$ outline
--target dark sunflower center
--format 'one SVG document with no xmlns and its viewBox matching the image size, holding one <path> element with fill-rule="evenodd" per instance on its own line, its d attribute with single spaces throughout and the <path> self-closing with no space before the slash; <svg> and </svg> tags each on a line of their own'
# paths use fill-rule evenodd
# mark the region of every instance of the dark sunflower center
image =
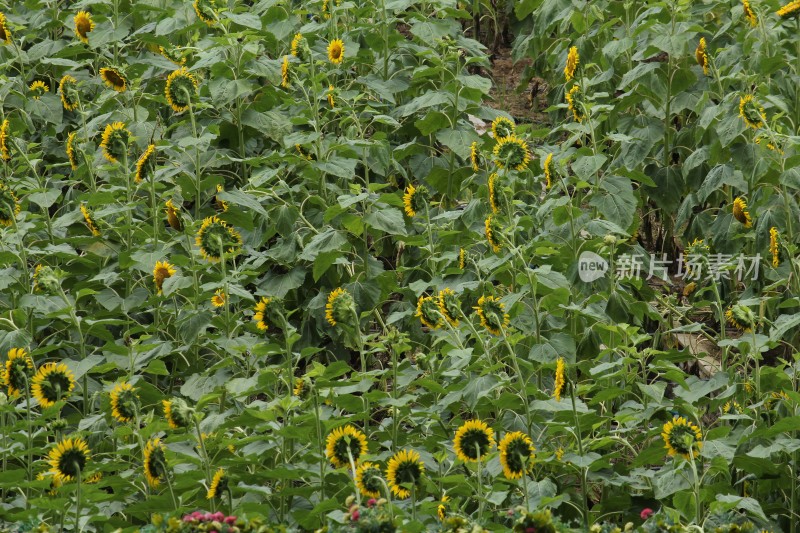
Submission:
<svg viewBox="0 0 800 533">
<path fill-rule="evenodd" d="M 396 472 L 396 480 L 397 484 L 410 483 L 416 483 L 421 476 L 422 472 L 419 463 L 412 461 L 405 461 L 398 465 Z"/>
<path fill-rule="evenodd" d="M 530 448 L 523 440 L 514 440 L 507 445 L 506 452 L 506 461 L 509 469 L 515 472 L 522 472 L 526 467 L 526 463 L 530 455 Z"/>
<path fill-rule="evenodd" d="M 207 227 L 202 236 L 201 241 L 204 249 L 209 256 L 219 258 L 222 251 L 232 251 L 239 246 L 239 242 L 229 228 L 219 223 L 213 223 Z"/>
<path fill-rule="evenodd" d="M 32 373 L 31 369 L 24 363 L 13 363 L 8 370 L 8 384 L 15 389 L 24 390 L 26 389 Z"/>
<path fill-rule="evenodd" d="M 147 463 L 148 470 L 153 478 L 160 478 L 164 477 L 166 473 L 165 464 L 165 457 L 163 452 L 160 448 L 156 447 L 151 453 Z"/>
<path fill-rule="evenodd" d="M 85 453 L 77 449 L 70 449 L 64 452 L 63 452 L 58 461 L 58 469 L 64 476 L 77 477 L 84 468 L 87 460 Z"/>
<path fill-rule="evenodd" d="M 113 70 L 106 70 L 106 77 L 112 85 L 121 87 L 125 85 L 126 81 L 120 74 Z"/>
<path fill-rule="evenodd" d="M 670 445 L 677 451 L 682 454 L 688 454 L 692 448 L 696 440 L 694 432 L 687 426 L 679 425 L 673 426 L 673 428 L 669 436 Z"/>
<path fill-rule="evenodd" d="M 461 440 L 461 447 L 464 454 L 469 458 L 475 460 L 486 455 L 489 451 L 491 442 L 488 435 L 485 431 L 475 429 L 475 430 L 466 431 Z"/>
<path fill-rule="evenodd" d="M 62 373 L 51 373 L 41 384 L 42 395 L 49 401 L 54 402 L 61 400 L 69 390 L 71 382 L 68 376 L 67 376 Z"/>
<path fill-rule="evenodd" d="M 360 452 L 361 448 L 360 443 L 357 438 L 351 437 L 342 437 L 338 439 L 334 446 L 334 454 L 338 461 L 345 464 L 350 464 L 350 457 L 352 456 L 353 461 L 357 461 L 360 456 Z M 349 448 L 350 454 L 347 453 Z"/>
<path fill-rule="evenodd" d="M 376 468 L 370 468 L 365 470 L 362 476 L 362 482 L 365 488 L 372 492 L 378 492 L 382 489 L 382 485 L 380 481 L 380 470 Z"/>
<path fill-rule="evenodd" d="M 86 37 L 86 34 L 91 31 L 91 23 L 88 18 L 84 17 L 80 17 L 76 24 L 79 33 L 82 37 Z"/>
</svg>

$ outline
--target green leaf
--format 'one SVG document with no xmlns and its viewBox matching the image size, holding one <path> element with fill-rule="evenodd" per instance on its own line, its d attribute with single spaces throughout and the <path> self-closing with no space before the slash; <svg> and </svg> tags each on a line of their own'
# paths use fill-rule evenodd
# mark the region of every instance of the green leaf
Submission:
<svg viewBox="0 0 800 533">
<path fill-rule="evenodd" d="M 636 211 L 637 202 L 629 179 L 619 176 L 609 176 L 603 180 L 601 187 L 602 191 L 599 195 L 592 198 L 590 204 L 598 209 L 599 213 L 606 219 L 616 224 L 622 228 L 628 228 L 632 224 L 634 215 Z"/>
<path fill-rule="evenodd" d="M 348 242 L 347 238 L 343 233 L 328 227 L 325 231 L 314 236 L 310 242 L 306 246 L 298 258 L 308 261 L 314 261 L 320 253 L 338 250 Z"/>
<path fill-rule="evenodd" d="M 364 218 L 364 222 L 372 227 L 383 231 L 392 235 L 407 235 L 404 218 L 402 212 L 395 208 L 386 207 L 375 210 L 371 212 Z"/>
</svg>

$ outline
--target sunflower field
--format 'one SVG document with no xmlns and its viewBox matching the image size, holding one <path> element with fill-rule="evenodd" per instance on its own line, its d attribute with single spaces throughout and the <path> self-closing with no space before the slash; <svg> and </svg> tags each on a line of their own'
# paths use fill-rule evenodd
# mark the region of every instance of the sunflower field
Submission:
<svg viewBox="0 0 800 533">
<path fill-rule="evenodd" d="M 629 532 L 800 533 L 800 0 L 652 0 L 0 0 L 0 532 L 465 532 Z"/>
</svg>

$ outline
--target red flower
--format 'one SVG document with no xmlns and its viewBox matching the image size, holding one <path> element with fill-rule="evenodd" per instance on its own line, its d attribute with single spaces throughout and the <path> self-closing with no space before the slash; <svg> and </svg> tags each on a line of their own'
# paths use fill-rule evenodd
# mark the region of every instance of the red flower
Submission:
<svg viewBox="0 0 800 533">
<path fill-rule="evenodd" d="M 654 514 L 655 514 L 653 510 L 649 508 L 646 508 L 641 511 L 640 516 L 642 520 L 646 520 L 652 516 Z"/>
</svg>

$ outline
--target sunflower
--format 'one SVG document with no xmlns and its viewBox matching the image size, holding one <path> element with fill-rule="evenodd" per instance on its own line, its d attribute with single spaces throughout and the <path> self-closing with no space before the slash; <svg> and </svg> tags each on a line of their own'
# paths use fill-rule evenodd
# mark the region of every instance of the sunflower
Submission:
<svg viewBox="0 0 800 533">
<path fill-rule="evenodd" d="M 222 184 L 217 184 L 216 188 L 215 203 L 218 210 L 223 213 L 228 211 L 229 205 L 227 201 L 222 200 L 219 196 L 219 194 L 224 192 L 224 188 Z"/>
<path fill-rule="evenodd" d="M 95 26 L 90 13 L 85 11 L 80 11 L 74 16 L 75 34 L 83 43 L 88 43 L 88 34 L 94 30 Z"/>
<path fill-rule="evenodd" d="M 545 176 L 545 180 L 546 190 L 550 189 L 552 185 L 552 167 L 553 153 L 549 153 L 545 159 L 543 163 L 543 171 Z"/>
<path fill-rule="evenodd" d="M 128 155 L 128 147 L 131 137 L 130 131 L 125 127 L 125 123 L 119 121 L 107 125 L 102 135 L 102 140 L 100 145 L 103 149 L 103 155 L 110 163 L 118 163 L 120 158 Z"/>
<path fill-rule="evenodd" d="M 303 59 L 303 49 L 302 45 L 304 40 L 302 33 L 296 33 L 293 38 L 291 42 L 291 55 L 301 60 Z"/>
<path fill-rule="evenodd" d="M 447 515 L 447 502 L 450 501 L 450 496 L 443 494 L 437 507 L 437 516 L 439 520 L 443 522 Z"/>
<path fill-rule="evenodd" d="M 730 413 L 734 414 L 743 412 L 743 410 L 740 404 L 736 401 L 728 401 L 723 405 L 722 410 L 724 414 Z"/>
<path fill-rule="evenodd" d="M 0 225 L 5 226 L 11 226 L 19 213 L 21 209 L 20 204 L 16 195 L 12 189 L 2 182 L 0 182 Z"/>
<path fill-rule="evenodd" d="M 761 145 L 764 140 L 767 148 L 772 151 L 779 153 L 780 155 L 784 155 L 784 152 L 777 143 L 773 143 L 771 139 L 770 139 L 765 135 L 762 134 L 757 136 L 754 140 L 755 144 Z"/>
<path fill-rule="evenodd" d="M 162 405 L 164 413 L 165 418 L 168 423 L 169 427 L 173 429 L 180 429 L 181 427 L 185 427 L 185 424 L 180 424 L 181 420 L 177 420 L 173 411 L 173 400 L 162 400 Z"/>
<path fill-rule="evenodd" d="M 40 367 L 31 381 L 32 385 L 31 389 L 33 397 L 37 399 L 42 407 L 46 408 L 52 406 L 57 402 L 67 398 L 74 388 L 75 384 L 74 375 L 64 363 L 59 363 L 49 362 Z"/>
<path fill-rule="evenodd" d="M 58 481 L 62 483 L 71 481 L 80 477 L 90 457 L 90 451 L 85 441 L 81 438 L 68 438 L 63 440 L 50 451 L 48 457 L 51 468 L 50 470 Z"/>
<path fill-rule="evenodd" d="M 433 296 L 421 296 L 418 299 L 415 316 L 419 318 L 422 324 L 427 327 L 433 329 L 439 328 L 441 324 L 441 320 L 437 303 Z"/>
<path fill-rule="evenodd" d="M 179 69 L 174 71 L 168 76 L 165 91 L 165 95 L 174 112 L 178 113 L 184 111 L 189 108 L 192 98 L 197 94 L 198 82 L 195 76 L 188 71 L 185 66 Z"/>
<path fill-rule="evenodd" d="M 381 478 L 382 473 L 378 465 L 368 462 L 363 462 L 357 467 L 355 480 L 358 489 L 362 495 L 367 498 L 380 498 L 382 485 Z"/>
<path fill-rule="evenodd" d="M 772 227 L 769 232 L 770 236 L 770 240 L 769 249 L 772 259 L 772 263 L 773 267 L 777 268 L 780 262 L 779 247 L 779 233 L 776 227 Z"/>
<path fill-rule="evenodd" d="M 749 0 L 742 0 L 743 6 L 743 14 L 750 24 L 753 27 L 757 26 L 757 21 L 758 23 L 757 17 L 750 4 Z"/>
<path fill-rule="evenodd" d="M 172 199 L 168 199 L 165 203 L 165 211 L 167 218 L 168 223 L 173 229 L 178 230 L 182 230 L 182 224 L 178 215 L 179 207 L 175 205 L 172 201 Z"/>
<path fill-rule="evenodd" d="M 131 421 L 136 415 L 139 405 L 139 400 L 135 388 L 129 383 L 124 381 L 115 385 L 110 393 L 110 401 L 112 417 L 123 423 Z"/>
<path fill-rule="evenodd" d="M 553 394 L 556 401 L 560 401 L 562 393 L 564 389 L 565 383 L 565 364 L 563 358 L 559 357 L 556 363 L 556 368 L 554 384 L 554 390 Z"/>
<path fill-rule="evenodd" d="M 256 305 L 254 309 L 255 313 L 253 319 L 256 323 L 259 330 L 264 331 L 268 330 L 269 326 L 266 320 L 267 310 L 272 298 L 266 297 L 262 297 Z"/>
<path fill-rule="evenodd" d="M 492 131 L 494 138 L 498 141 L 503 138 L 513 135 L 515 131 L 515 123 L 509 118 L 502 116 L 497 116 L 492 123 Z"/>
<path fill-rule="evenodd" d="M 330 42 L 327 48 L 328 59 L 334 64 L 341 64 L 344 58 L 344 44 L 341 39 L 337 39 Z"/>
<path fill-rule="evenodd" d="M 43 94 L 49 92 L 49 85 L 44 82 L 40 80 L 36 80 L 29 86 L 29 90 L 32 94 L 32 98 L 35 100 L 39 100 Z"/>
<path fill-rule="evenodd" d="M 157 290 L 157 294 L 161 296 L 162 292 L 163 282 L 174 275 L 178 271 L 168 261 L 157 261 L 153 270 L 154 282 Z"/>
<path fill-rule="evenodd" d="M 328 19 L 330 18 L 329 5 L 328 7 L 329 1 L 330 0 L 323 0 L 322 4 L 321 9 L 323 16 L 323 18 Z"/>
<path fill-rule="evenodd" d="M 217 23 L 217 14 L 214 8 L 214 0 L 194 0 L 193 7 L 198 18 L 210 27 Z"/>
<path fill-rule="evenodd" d="M 554 454 L 555 458 L 559 461 L 561 461 L 565 452 L 564 448 L 559 447 L 559 448 L 555 450 Z"/>
<path fill-rule="evenodd" d="M 146 444 L 143 453 L 143 465 L 145 477 L 150 487 L 155 489 L 160 485 L 162 480 L 165 480 L 167 475 L 166 448 L 159 438 L 152 438 Z"/>
<path fill-rule="evenodd" d="M 225 306 L 227 300 L 227 296 L 223 289 L 217 289 L 211 299 L 212 306 L 219 308 Z"/>
<path fill-rule="evenodd" d="M 530 160 L 527 143 L 514 135 L 509 136 L 499 139 L 493 151 L 494 159 L 498 167 L 503 168 L 507 167 L 519 171 L 525 170 Z"/>
<path fill-rule="evenodd" d="M 106 85 L 117 92 L 122 93 L 126 91 L 128 86 L 128 79 L 118 67 L 105 67 L 100 69 L 100 76 Z"/>
<path fill-rule="evenodd" d="M 484 296 L 479 297 L 477 306 L 473 308 L 478 314 L 482 326 L 491 333 L 495 335 L 501 335 L 503 328 L 507 327 L 509 323 L 509 315 L 505 313 L 505 305 L 493 296 Z"/>
<path fill-rule="evenodd" d="M 94 218 L 92 211 L 83 204 L 81 204 L 80 209 L 83 215 L 85 222 L 93 236 L 98 237 L 102 235 L 97 224 Z"/>
<path fill-rule="evenodd" d="M 399 499 L 403 499 L 408 498 L 412 492 L 401 485 L 407 484 L 416 485 L 420 480 L 424 472 L 424 465 L 420 458 L 420 454 L 416 451 L 404 449 L 394 454 L 388 462 L 386 476 L 389 487 L 392 493 Z"/>
<path fill-rule="evenodd" d="M 299 156 L 309 161 L 311 161 L 313 158 L 312 154 L 306 152 L 300 144 L 295 144 L 295 148 Z"/>
<path fill-rule="evenodd" d="M 75 143 L 77 139 L 77 132 L 74 131 L 69 133 L 66 143 L 66 153 L 72 170 L 76 170 L 79 164 L 77 156 L 75 147 Z"/>
<path fill-rule="evenodd" d="M 461 312 L 460 302 L 454 291 L 448 287 L 438 292 L 437 303 L 438 307 L 441 314 L 451 326 L 456 327 L 459 325 L 459 316 Z"/>
<path fill-rule="evenodd" d="M 701 66 L 705 75 L 709 75 L 709 61 L 708 56 L 706 50 L 707 46 L 705 38 L 702 36 L 695 51 L 696 60 L 699 66 Z"/>
<path fill-rule="evenodd" d="M 178 66 L 183 66 L 186 62 L 187 59 L 183 51 L 179 48 L 174 46 L 169 46 L 167 49 L 163 46 L 159 46 L 159 51 L 160 55 L 168 60 Z"/>
<path fill-rule="evenodd" d="M 466 266 L 466 252 L 464 248 L 459 248 L 459 257 L 458 268 L 462 270 L 464 270 Z"/>
<path fill-rule="evenodd" d="M 748 94 L 740 98 L 739 111 L 739 116 L 743 119 L 747 126 L 753 129 L 758 129 L 764 126 L 766 118 L 763 107 L 758 104 L 754 99 L 752 95 Z"/>
<path fill-rule="evenodd" d="M 703 446 L 701 429 L 698 426 L 688 421 L 683 417 L 677 417 L 663 425 L 662 437 L 669 456 L 674 456 L 679 455 L 688 460 L 696 458 Z"/>
<path fill-rule="evenodd" d="M 782 7 L 776 12 L 778 16 L 783 17 L 787 17 L 791 16 L 796 15 L 800 12 L 800 0 L 793 0 L 786 5 Z"/>
<path fill-rule="evenodd" d="M 520 479 L 525 473 L 529 472 L 533 462 L 535 449 L 529 436 L 519 431 L 508 433 L 507 432 L 498 445 L 498 449 L 500 453 L 500 460 L 505 477 L 510 480 Z"/>
<path fill-rule="evenodd" d="M 502 249 L 503 245 L 497 238 L 497 233 L 501 231 L 502 229 L 492 215 L 489 215 L 485 221 L 485 234 L 488 242 L 493 251 L 497 254 Z"/>
<path fill-rule="evenodd" d="M 332 290 L 327 299 L 325 315 L 327 320 L 331 326 L 335 326 L 340 322 L 346 322 L 356 315 L 355 303 L 350 293 L 341 287 Z"/>
<path fill-rule="evenodd" d="M 61 480 L 54 475 L 53 472 L 48 470 L 49 471 L 39 472 L 36 477 L 36 481 L 44 481 L 49 479 L 50 483 L 48 493 L 49 495 L 54 496 L 57 494 L 57 489 L 62 486 Z"/>
<path fill-rule="evenodd" d="M 222 492 L 226 490 L 228 486 L 228 477 L 224 469 L 220 467 L 216 470 L 206 496 L 208 500 L 221 497 Z"/>
<path fill-rule="evenodd" d="M 464 423 L 456 432 L 454 440 L 454 450 L 458 459 L 464 462 L 475 462 L 485 459 L 487 455 L 495 445 L 494 432 L 485 422 L 478 420 L 469 420 Z"/>
<path fill-rule="evenodd" d="M 747 205 L 744 199 L 737 197 L 734 201 L 732 212 L 735 219 L 741 223 L 747 228 L 752 227 L 752 220 L 750 215 L 747 209 Z"/>
<path fill-rule="evenodd" d="M 139 183 L 146 179 L 155 168 L 155 144 L 149 144 L 144 152 L 137 161 L 136 165 L 135 182 Z"/>
<path fill-rule="evenodd" d="M 327 436 L 326 443 L 326 456 L 336 468 L 346 467 L 350 466 L 351 459 L 354 464 L 358 464 L 361 457 L 367 453 L 368 448 L 366 435 L 358 429 L 350 425 L 335 429 Z"/>
<path fill-rule="evenodd" d="M 235 255 L 238 251 L 242 244 L 242 240 L 241 236 L 233 227 L 229 226 L 215 215 L 204 219 L 202 224 L 196 235 L 196 244 L 199 248 L 202 256 L 210 262 L 219 262 L 223 254 Z"/>
<path fill-rule="evenodd" d="M 584 115 L 580 108 L 582 103 L 580 90 L 580 86 L 576 84 L 564 95 L 568 105 L 568 110 L 572 113 L 573 117 L 576 122 L 582 122 Z"/>
<path fill-rule="evenodd" d="M 755 324 L 755 315 L 749 307 L 737 304 L 728 308 L 725 313 L 725 318 L 730 325 L 743 332 L 750 332 Z"/>
<path fill-rule="evenodd" d="M 497 173 L 491 173 L 488 179 L 487 186 L 488 184 L 488 196 L 489 202 L 492 212 L 496 214 L 499 210 L 496 187 L 499 177 Z"/>
<path fill-rule="evenodd" d="M 22 390 L 28 390 L 28 385 L 34 373 L 33 361 L 25 350 L 21 348 L 13 348 L 8 351 L 2 378 L 3 383 L 7 388 L 8 396 L 15 397 L 20 394 Z"/>
<path fill-rule="evenodd" d="M 4 161 L 9 161 L 11 158 L 8 143 L 10 136 L 8 129 L 9 129 L 9 122 L 6 118 L 0 125 L 0 158 Z"/>
<path fill-rule="evenodd" d="M 289 88 L 289 56 L 285 55 L 282 62 L 281 67 L 281 87 L 285 88 Z"/>
<path fill-rule="evenodd" d="M 577 47 L 573 46 L 569 49 L 566 64 L 564 70 L 564 74 L 567 82 L 568 81 L 572 80 L 576 72 L 577 68 L 579 64 L 579 55 Z"/>
<path fill-rule="evenodd" d="M 409 184 L 406 188 L 403 197 L 404 209 L 406 214 L 410 217 L 414 217 L 420 212 L 425 209 L 428 191 L 425 186 L 414 187 L 414 184 Z"/>
<path fill-rule="evenodd" d="M 11 34 L 7 24 L 7 20 L 4 14 L 0 11 L 0 40 L 6 45 L 11 44 Z"/>
<path fill-rule="evenodd" d="M 474 172 L 478 172 L 480 170 L 479 161 L 479 150 L 477 141 L 472 141 L 470 148 L 470 158 L 471 166 Z"/>
<path fill-rule="evenodd" d="M 327 97 L 330 107 L 333 108 L 335 107 L 335 101 L 334 94 L 335 88 L 333 84 L 330 84 L 329 87 L 327 94 Z"/>
</svg>

